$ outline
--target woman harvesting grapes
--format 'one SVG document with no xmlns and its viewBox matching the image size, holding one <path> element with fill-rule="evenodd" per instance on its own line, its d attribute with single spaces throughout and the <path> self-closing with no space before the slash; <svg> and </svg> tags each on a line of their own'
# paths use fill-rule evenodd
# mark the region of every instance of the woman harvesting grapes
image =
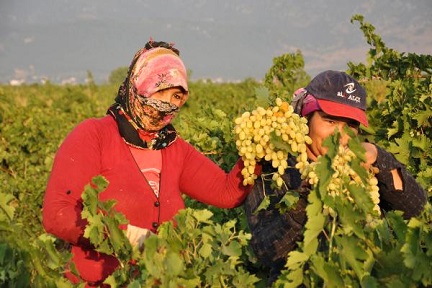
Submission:
<svg viewBox="0 0 432 288">
<path fill-rule="evenodd" d="M 309 139 L 302 142 L 307 159 L 303 156 L 288 155 L 283 173 L 277 171 L 276 166 L 264 161 L 262 175 L 281 174 L 284 185 L 274 185 L 274 179 L 267 179 L 263 177 L 255 177 L 253 190 L 248 196 L 244 206 L 252 235 L 251 246 L 260 262 L 270 270 L 269 282 L 273 284 L 286 264 L 288 253 L 298 247 L 298 243 L 302 240 L 304 230 L 307 219 L 306 208 L 308 204 L 308 195 L 312 186 L 318 182 L 315 172 L 304 167 L 313 167 L 313 163 L 328 152 L 328 148 L 324 144 L 324 140 L 338 131 L 340 135 L 339 142 L 341 149 L 338 155 L 339 165 L 351 161 L 352 156 L 347 148 L 349 139 L 358 134 L 360 124 L 368 125 L 366 114 L 366 92 L 357 80 L 343 72 L 333 71 L 326 71 L 317 75 L 307 86 L 296 91 L 293 100 L 293 108 L 296 113 L 308 119 L 307 123 Z M 407 171 L 403 164 L 397 161 L 392 155 L 376 145 L 365 142 L 361 144 L 365 151 L 363 166 L 368 169 L 375 167 L 378 172 L 369 180 L 370 187 L 377 185 L 379 189 L 366 188 L 372 190 L 371 194 L 375 193 L 379 194 L 379 201 L 373 200 L 379 210 L 385 211 L 394 210 L 401 210 L 405 219 L 418 215 L 422 210 L 427 200 L 426 192 L 422 188 Z M 295 205 L 287 212 L 280 212 L 279 202 L 291 190 L 297 190 L 299 198 Z M 339 194 L 337 181 L 342 177 L 337 167 L 332 166 L 334 173 L 331 180 L 328 191 L 335 194 Z M 345 201 L 353 201 L 352 197 L 348 196 Z M 346 173 L 356 175 L 348 168 Z M 263 205 L 265 199 L 270 199 L 268 204 Z M 352 133 L 346 133 L 346 127 L 350 129 Z M 354 177 L 353 182 L 360 182 Z M 267 162 L 273 158 L 268 156 Z M 333 213 L 330 208 L 327 213 Z"/>
<path fill-rule="evenodd" d="M 102 200 L 112 199 L 116 201 L 115 209 L 124 214 L 129 223 L 123 228 L 132 245 L 139 245 L 151 233 L 157 233 L 158 226 L 163 222 L 171 220 L 180 209 L 184 208 L 183 193 L 199 201 L 222 208 L 230 208 L 240 205 L 253 186 L 242 186 L 243 178 L 240 172 L 244 164 L 240 159 L 229 173 L 225 173 L 222 169 L 180 137 L 170 123 L 189 97 L 186 68 L 179 56 L 179 51 L 169 43 L 151 41 L 135 54 L 126 78 L 120 87 L 114 104 L 109 108 L 106 117 L 89 119 L 79 124 L 66 138 L 57 152 L 46 190 L 43 207 L 43 225 L 48 232 L 70 243 L 72 248 L 72 261 L 77 269 L 79 276 L 69 272 L 66 276 L 74 283 L 85 283 L 89 287 L 102 285 L 105 279 L 115 271 L 120 263 L 115 256 L 97 252 L 89 240 L 83 236 L 87 222 L 81 215 L 83 208 L 82 194 L 85 186 L 90 183 L 93 177 L 101 175 L 109 182 L 108 188 L 99 195 Z"/>
</svg>

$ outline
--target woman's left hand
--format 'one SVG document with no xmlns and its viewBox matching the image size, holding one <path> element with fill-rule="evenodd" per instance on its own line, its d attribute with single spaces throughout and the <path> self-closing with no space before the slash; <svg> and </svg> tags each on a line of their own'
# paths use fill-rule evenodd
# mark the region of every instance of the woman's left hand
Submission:
<svg viewBox="0 0 432 288">
<path fill-rule="evenodd" d="M 376 162 L 378 151 L 375 145 L 370 143 L 364 142 L 362 143 L 363 149 L 364 147 L 366 151 L 365 153 L 366 159 L 366 163 L 365 161 L 364 166 L 367 170 L 368 169 Z"/>
</svg>

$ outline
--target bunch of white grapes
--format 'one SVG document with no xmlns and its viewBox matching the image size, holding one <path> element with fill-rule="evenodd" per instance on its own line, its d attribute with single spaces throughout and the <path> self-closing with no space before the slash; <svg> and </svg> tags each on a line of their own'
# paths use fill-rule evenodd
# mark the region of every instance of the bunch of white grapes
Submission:
<svg viewBox="0 0 432 288">
<path fill-rule="evenodd" d="M 379 194 L 378 181 L 375 175 L 376 171 L 372 168 L 367 171 L 368 178 L 365 184 L 358 174 L 351 168 L 350 164 L 356 156 L 351 150 L 342 146 L 339 146 L 337 155 L 333 158 L 331 166 L 334 172 L 330 181 L 327 187 L 327 193 L 333 197 L 338 197 L 343 201 L 349 201 L 354 203 L 354 200 L 349 193 L 348 188 L 343 179 L 348 176 L 349 184 L 353 184 L 363 188 L 368 192 L 370 197 L 375 205 L 373 209 L 375 211 L 380 215 L 379 202 Z M 317 162 L 309 163 L 297 163 L 296 166 L 300 171 L 302 179 L 308 179 L 309 182 L 314 188 L 318 183 L 319 178 L 315 170 L 319 160 L 318 157 Z M 335 212 L 329 207 L 324 207 L 324 212 L 331 214 Z"/>
<path fill-rule="evenodd" d="M 292 106 L 278 98 L 275 101 L 275 106 L 271 106 L 267 108 L 259 107 L 252 111 L 245 112 L 235 120 L 235 125 L 234 129 L 236 140 L 236 146 L 239 154 L 244 162 L 244 167 L 241 172 L 244 178 L 243 185 L 252 185 L 257 177 L 254 173 L 257 162 L 263 159 L 270 162 L 277 171 L 273 174 L 272 179 L 279 188 L 283 185 L 282 175 L 288 166 L 287 158 L 289 153 L 297 156 L 297 161 L 303 163 L 307 163 L 306 144 L 310 144 L 311 140 L 308 133 L 307 119 L 295 113 Z M 272 142 L 276 136 L 277 141 L 281 141 L 288 145 L 289 149 L 284 149 Z"/>
</svg>

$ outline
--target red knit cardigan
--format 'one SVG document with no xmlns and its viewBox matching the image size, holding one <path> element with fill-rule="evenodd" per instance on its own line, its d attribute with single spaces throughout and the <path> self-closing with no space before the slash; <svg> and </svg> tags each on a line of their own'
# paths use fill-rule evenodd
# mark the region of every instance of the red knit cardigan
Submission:
<svg viewBox="0 0 432 288">
<path fill-rule="evenodd" d="M 121 137 L 115 120 L 110 115 L 102 118 L 86 120 L 80 124 L 68 135 L 57 152 L 46 190 L 43 207 L 43 224 L 46 231 L 72 244 L 73 259 L 82 279 L 90 283 L 96 283 L 104 279 L 114 271 L 119 262 L 115 258 L 92 250 L 88 240 L 82 237 L 86 223 L 81 217 L 82 205 L 81 193 L 94 176 L 103 175 L 109 182 L 107 189 L 99 195 L 102 200 L 113 199 L 117 201 L 115 208 L 126 216 L 130 224 L 156 231 L 161 222 L 170 220 L 185 205 L 181 195 L 183 193 L 201 202 L 223 208 L 232 208 L 241 204 L 252 187 L 242 185 L 242 176 L 240 172 L 244 164 L 240 159 L 228 174 L 188 143 L 179 137 L 173 144 L 162 150 L 162 164 L 160 188 L 160 197 L 157 199 L 150 186 L 139 169 L 127 145 Z"/>
</svg>

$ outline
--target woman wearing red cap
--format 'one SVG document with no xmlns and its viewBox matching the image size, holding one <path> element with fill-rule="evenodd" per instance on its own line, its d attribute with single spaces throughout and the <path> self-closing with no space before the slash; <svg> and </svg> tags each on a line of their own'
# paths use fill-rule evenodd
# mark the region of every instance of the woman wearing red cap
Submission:
<svg viewBox="0 0 432 288">
<path fill-rule="evenodd" d="M 180 137 L 170 123 L 189 97 L 186 68 L 179 56 L 179 51 L 167 43 L 150 41 L 135 54 L 126 78 L 120 87 L 115 102 L 109 109 L 106 117 L 89 119 L 82 122 L 68 135 L 57 152 L 46 190 L 43 207 L 43 224 L 46 231 L 70 243 L 72 247 L 73 261 L 79 273 L 79 279 L 71 274 L 66 275 L 74 284 L 84 280 L 89 287 L 100 285 L 106 277 L 113 273 L 119 263 L 115 257 L 99 253 L 94 250 L 87 239 L 83 237 L 86 221 L 81 218 L 82 204 L 81 196 L 84 188 L 95 176 L 102 175 L 108 180 L 109 184 L 106 190 L 100 194 L 101 200 L 112 199 L 116 200 L 116 210 L 124 214 L 129 221 L 125 232 L 132 244 L 136 244 L 151 233 L 156 233 L 160 224 L 171 219 L 184 205 L 182 193 L 201 202 L 223 208 L 231 208 L 240 205 L 252 187 L 243 187 L 241 171 L 243 163 L 240 159 L 228 174 Z"/>
<path fill-rule="evenodd" d="M 294 94 L 293 103 L 294 111 L 308 119 L 309 135 L 313 142 L 307 146 L 307 154 L 310 161 L 316 161 L 319 156 L 327 153 L 327 148 L 323 146 L 323 141 L 337 129 L 342 132 L 345 126 L 350 127 L 357 135 L 360 123 L 368 127 L 366 112 L 366 91 L 355 79 L 343 72 L 329 70 L 319 74 L 304 88 L 297 90 Z M 289 189 L 302 192 L 295 208 L 288 213 L 281 214 L 273 203 L 265 210 L 254 212 L 264 199 L 264 195 L 272 195 L 271 202 L 278 203 L 288 189 L 273 189 L 269 183 L 263 183 L 259 176 L 253 189 L 246 199 L 244 206 L 246 212 L 248 223 L 252 233 L 251 246 L 260 262 L 270 270 L 269 282 L 273 283 L 277 278 L 284 267 L 288 253 L 297 247 L 296 243 L 302 240 L 304 226 L 307 220 L 306 211 L 308 187 L 303 186 L 300 173 L 296 168 L 287 168 L 283 178 Z M 380 199 L 380 209 L 385 210 L 399 210 L 404 212 L 404 217 L 408 218 L 420 214 L 427 200 L 427 196 L 424 190 L 405 169 L 404 165 L 397 161 L 392 155 L 376 145 L 369 143 L 361 143 L 366 150 L 366 161 L 365 166 L 373 165 L 379 169 L 379 173 L 375 175 L 378 180 Z M 262 172 L 267 173 L 275 170 L 271 165 L 263 164 Z M 295 167 L 296 163 L 295 157 L 288 157 L 289 167 Z M 345 146 L 348 142 L 348 136 L 342 133 L 341 144 Z"/>
</svg>

